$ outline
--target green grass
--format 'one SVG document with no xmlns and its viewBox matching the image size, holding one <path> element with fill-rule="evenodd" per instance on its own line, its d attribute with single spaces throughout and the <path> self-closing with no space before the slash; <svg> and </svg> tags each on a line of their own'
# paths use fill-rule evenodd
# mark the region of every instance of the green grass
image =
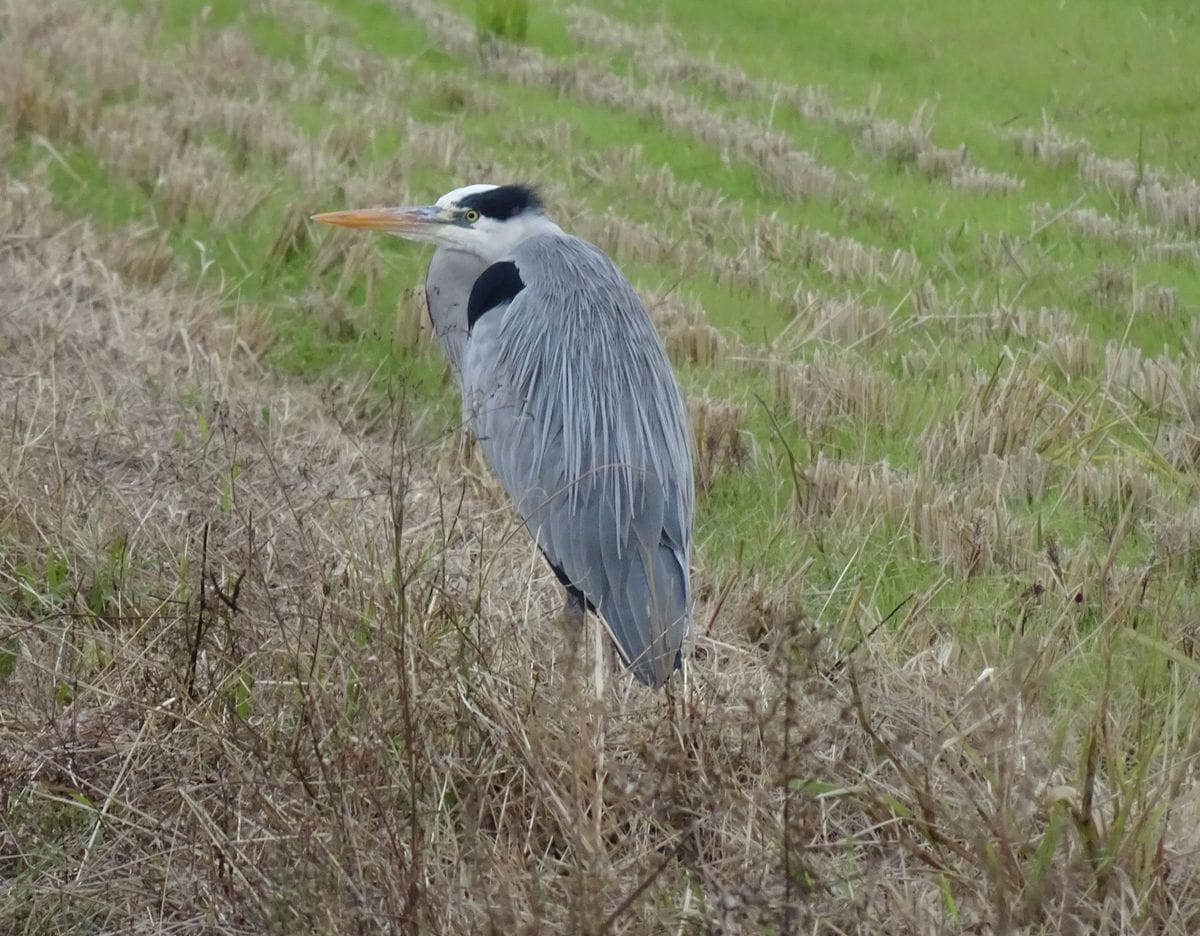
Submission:
<svg viewBox="0 0 1200 936">
<path fill-rule="evenodd" d="M 1067 132 L 1089 139 L 1100 151 L 1123 157 L 1143 156 L 1148 162 L 1192 174 L 1200 170 L 1197 123 L 1194 118 L 1200 77 L 1178 64 L 1200 37 L 1200 15 L 1187 0 L 1123 3 L 1110 0 L 1051 5 L 1031 0 L 1000 6 L 977 0 L 957 4 L 916 0 L 892 5 L 885 16 L 870 0 L 810 4 L 801 14 L 771 0 L 730 7 L 693 0 L 661 0 L 624 15 L 643 23 L 663 22 L 681 34 L 692 50 L 740 65 L 753 75 L 830 88 L 843 102 L 862 102 L 878 86 L 886 113 L 903 120 L 925 101 L 933 103 L 938 137 L 948 144 L 965 141 L 989 162 L 1006 148 L 996 143 L 995 129 L 1007 123 L 1034 125 L 1045 115 Z M 612 2 L 600 2 L 600 9 L 618 10 Z"/>
<path fill-rule="evenodd" d="M 422 887 L 450 895 L 441 919 L 477 922 L 495 909 L 461 902 L 460 862 L 534 886 L 524 918 L 599 924 L 624 893 L 633 919 L 682 925 L 686 900 L 719 929 L 713 874 L 787 876 L 788 899 L 768 888 L 756 897 L 771 908 L 807 902 L 875 921 L 941 900 L 941 929 L 1049 930 L 1075 912 L 1096 930 L 1188 932 L 1190 837 L 1164 830 L 1187 814 L 1195 747 L 1194 623 L 1200 606 L 1198 260 L 1167 261 L 1041 218 L 1078 207 L 1159 230 L 1162 241 L 1196 240 L 1200 231 L 1166 231 L 1133 196 L 1019 152 L 1012 135 L 1048 123 L 1096 153 L 1180 180 L 1200 174 L 1200 78 L 1186 56 L 1200 45 L 1200 13 L 1181 0 L 898 4 L 593 0 L 616 24 L 667 28 L 667 51 L 691 78 L 665 80 L 643 53 L 572 36 L 567 5 L 531 4 L 524 45 L 483 55 L 475 43 L 478 0 L 450 0 L 452 37 L 408 12 L 419 0 L 291 0 L 287 5 L 121 0 L 96 8 L 64 1 L 63 22 L 120 9 L 138 29 L 72 47 L 52 15 L 0 81 L 0 195 L 46 191 L 59 215 L 95 228 L 103 261 L 63 266 L 47 317 L 141 275 L 171 307 L 164 374 L 144 349 L 106 349 L 139 366 L 131 383 L 95 371 L 47 418 L 40 389 L 13 398 L 1 444 L 0 537 L 0 689 L 20 688 L 24 715 L 0 725 L 38 755 L 0 775 L 22 777 L 5 834 L 34 845 L 0 849 L 0 880 L 31 907 L 3 918 L 45 930 L 64 881 L 100 882 L 90 837 L 119 877 L 127 860 L 200 868 L 196 893 L 269 894 L 245 918 L 325 931 L 381 928 Z M 529 562 L 505 552 L 513 518 L 443 442 L 461 413 L 438 353 L 416 338 L 415 304 L 430 248 L 308 225 L 313 212 L 417 198 L 503 174 L 545 185 L 555 217 L 602 241 L 643 294 L 679 313 L 661 329 L 695 411 L 703 486 L 696 520 L 697 678 L 667 715 L 602 718 L 588 705 L 547 703 L 563 677 L 515 590 Z M 267 375 L 249 404 L 174 347 L 199 305 L 225 315 Z M 974 166 L 1022 181 L 1006 194 L 970 193 L 867 140 L 920 112 L 934 146 L 965 147 Z M 755 140 L 810 154 L 836 177 L 832 191 L 788 198 L 785 177 L 743 145 Z M 119 740 L 69 749 L 70 775 L 42 768 L 68 749 L 62 713 L 92 705 Z M 860 122 L 803 116 L 768 84 L 820 86 L 843 115 L 877 100 Z M 861 271 L 870 250 L 915 257 L 916 271 L 876 276 Z M 736 66 L 764 85 L 729 96 L 711 79 L 712 66 Z M 654 802 L 606 794 L 641 770 Z M 237 849 L 198 804 L 221 816 L 236 802 Z M 131 494 L 123 485 L 151 465 L 165 487 Z M 21 260 L 25 235 L 0 237 L 0 262 Z M 155 305 L 131 287 L 127 324 Z M 657 105 L 670 91 L 698 130 Z M 114 419 L 123 406 L 142 407 L 145 426 Z M 1091 913 L 1121 892 L 1123 918 Z M 78 893 L 76 932 L 97 920 Z M 311 892 L 332 894 L 327 919 L 311 906 Z M 76 500 L 51 504 L 57 474 Z M 577 837 L 595 819 L 601 853 Z"/>
<path fill-rule="evenodd" d="M 1119 341 L 1150 354 L 1178 350 L 1193 332 L 1188 311 L 1200 303 L 1200 270 L 1154 261 L 1130 263 L 1126 250 L 1050 227 L 1030 239 L 1033 205 L 1092 207 L 1120 215 L 1126 210 L 1103 192 L 1086 188 L 1072 169 L 1044 166 L 1016 154 L 1008 130 L 1040 124 L 1043 113 L 1066 133 L 1084 136 L 1101 152 L 1188 172 L 1200 147 L 1200 123 L 1189 119 L 1198 80 L 1161 51 L 1200 38 L 1200 21 L 1182 4 L 1139 8 L 1096 2 L 1068 6 L 908 3 L 881 17 L 874 5 L 826 3 L 797 16 L 774 1 L 727 6 L 676 0 L 613 15 L 669 26 L 701 60 L 710 53 L 758 78 L 825 87 L 838 104 L 857 106 L 878 89 L 881 115 L 903 120 L 927 105 L 934 139 L 946 147 L 965 143 L 979 165 L 1022 177 L 1025 189 L 1006 197 L 972 196 L 865 150 L 854 133 L 803 118 L 766 98 L 726 99 L 702 84 L 687 90 L 716 116 L 771 123 L 852 185 L 847 195 L 798 201 L 780 197 L 754 166 L 633 112 L 514 82 L 442 50 L 422 25 L 385 2 L 323 3 L 336 20 L 329 38 L 404 65 L 410 80 L 391 113 L 353 108 L 371 90 L 332 57 L 312 65 L 313 40 L 300 22 L 233 4 L 171 3 L 152 40 L 155 54 L 169 58 L 197 36 L 237 29 L 263 58 L 320 74 L 319 94 L 279 99 L 285 117 L 316 142 L 338 127 L 353 128 L 363 142 L 343 181 L 393 172 L 408 118 L 431 124 L 458 123 L 466 153 L 486 154 L 535 180 L 555 179 L 589 212 L 613 209 L 682 243 L 696 236 L 683 214 L 634 195 L 639 180 L 622 171 L 580 178 L 581 159 L 637 143 L 645 166 L 669 168 L 677 182 L 738 203 L 745 219 L 772 212 L 787 222 L 889 250 L 910 249 L 952 315 L 920 328 L 902 327 L 918 310 L 911 283 L 841 283 L 818 265 L 798 267 L 784 253 L 769 262 L 777 282 L 896 310 L 894 332 L 847 357 L 832 342 L 833 359 L 878 375 L 891 386 L 886 422 L 849 414 L 828 420 L 817 437 L 807 437 L 754 369 L 726 363 L 680 371 L 688 388 L 741 402 L 760 450 L 778 454 L 719 478 L 700 514 L 697 535 L 715 575 L 756 554 L 755 567 L 777 576 L 806 559 L 820 560 L 827 581 L 847 563 L 854 581 L 883 582 L 881 606 L 923 589 L 939 572 L 938 552 L 914 541 L 896 553 L 910 521 L 898 517 L 864 531 L 837 521 L 821 547 L 803 524 L 775 526 L 794 498 L 781 467 L 785 443 L 810 466 L 818 453 L 867 466 L 882 462 L 915 472 L 922 463 L 919 437 L 960 417 L 974 374 L 986 375 L 1013 352 L 1069 407 L 1074 402 L 1103 423 L 1098 377 L 1069 380 L 1035 359 L 1044 336 L 963 334 L 957 317 L 1011 304 L 1062 307 L 1101 358 L 1104 344 Z M 332 191 L 308 192 L 226 135 L 213 131 L 204 138 L 226 156 L 232 175 L 269 191 L 257 208 L 234 226 L 220 226 L 199 206 L 165 231 L 166 240 L 194 279 L 220 277 L 222 303 L 233 313 L 262 309 L 273 333 L 268 363 L 285 374 L 319 381 L 370 380 L 379 397 L 398 386 L 451 424 L 456 418 L 437 360 L 398 338 L 394 314 L 402 292 L 419 284 L 427 249 L 377 239 L 367 264 L 344 281 L 337 265 L 313 272 L 314 241 L 273 262 L 271 250 L 295 203 L 312 198 L 311 210 L 333 208 Z M 155 218 L 159 195 L 73 142 L 57 144 L 60 161 L 25 139 L 10 158 L 13 173 L 44 163 L 60 207 L 113 229 Z M 1041 524 L 1070 549 L 1103 535 L 1108 518 L 1093 518 L 1057 491 L 1084 459 L 1126 452 L 1152 463 L 1153 418 L 1144 412 L 1080 448 L 1047 442 L 1053 490 L 1032 503 L 1009 505 L 1014 524 Z M 705 268 L 682 269 L 634 255 L 619 258 L 635 283 L 654 290 L 671 289 L 702 305 L 710 322 L 753 347 L 771 342 L 796 312 L 751 291 L 714 283 Z M 970 635 L 989 631 L 995 600 L 1025 591 L 1027 558 L 985 577 L 959 579 L 940 593 Z M 1101 265 L 1136 269 L 1137 282 L 1167 284 L 1177 291 L 1181 312 L 1172 316 L 1129 315 L 1126 299 L 1095 300 L 1088 293 Z M 560 12 L 538 5 L 532 10 L 527 42 L 562 62 L 579 54 Z M 465 180 L 458 165 L 403 165 L 407 185 L 431 197 Z M 925 383 L 905 378 L 899 365 L 905 353 L 932 348 L 933 371 L 954 376 Z M 651 87 L 628 55 L 583 51 L 583 62 L 624 72 L 635 89 Z M 978 483 L 973 464 L 942 470 L 939 483 L 966 491 Z M 568 126 L 574 152 L 564 155 L 529 130 Z M 1138 528 L 1121 552 L 1134 563 L 1152 547 L 1149 529 Z M 733 257 L 744 246 L 717 230 L 710 249 Z M 1163 490 L 1176 495 L 1184 483 L 1165 476 Z M 469 18 L 473 5 L 452 5 Z"/>
</svg>

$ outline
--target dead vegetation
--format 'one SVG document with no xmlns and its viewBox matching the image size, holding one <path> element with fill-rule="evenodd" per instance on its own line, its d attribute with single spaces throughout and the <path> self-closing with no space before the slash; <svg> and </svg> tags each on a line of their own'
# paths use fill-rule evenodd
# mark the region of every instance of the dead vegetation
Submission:
<svg viewBox="0 0 1200 936">
<path fill-rule="evenodd" d="M 1089 208 L 1078 208 L 1059 211 L 1048 205 L 1036 205 L 1033 210 L 1033 226 L 1038 232 L 1056 224 L 1061 224 L 1069 229 L 1093 240 L 1116 244 L 1134 251 L 1139 258 L 1159 258 L 1174 262 L 1193 264 L 1200 264 L 1200 242 L 1174 238 L 1161 228 L 1140 223 L 1136 218 L 1117 219 Z"/>
<path fill-rule="evenodd" d="M 717 266 L 717 276 L 783 301 L 776 283 L 793 275 L 797 265 L 827 274 L 835 283 L 852 283 L 864 286 L 914 282 L 922 272 L 914 252 L 905 249 L 885 250 L 848 237 L 794 225 L 774 214 L 749 217 L 745 205 L 695 182 L 681 183 L 667 166 L 650 165 L 637 145 L 585 156 L 576 170 L 599 183 L 617 177 L 630 179 L 630 184 L 664 210 L 680 214 L 690 235 L 683 247 L 701 251 Z M 538 140 L 537 130 L 523 126 L 517 133 L 522 140 Z M 576 149 L 558 133 L 554 142 L 554 151 Z M 726 249 L 714 253 L 715 245 Z"/>
<path fill-rule="evenodd" d="M 1200 379 L 1189 357 L 1088 340 L 1071 311 L 988 288 L 949 288 L 906 247 L 881 247 L 759 214 L 628 149 L 598 152 L 572 139 L 569 125 L 522 123 L 528 150 L 495 162 L 452 116 L 436 124 L 396 112 L 405 93 L 432 100 L 450 115 L 488 110 L 497 100 L 464 73 L 426 74 L 327 34 L 340 20 L 316 2 L 273 0 L 255 7 L 311 29 L 303 66 L 268 58 L 237 30 L 202 27 L 164 53 L 152 20 L 75 1 L 17 2 L 0 14 L 0 157 L 31 148 L 30 170 L 0 180 L 0 932 L 290 932 L 1195 932 L 1198 927 L 1195 652 L 1200 519 L 1185 482 L 1200 464 Z M 608 667 L 591 634 L 565 633 L 558 621 L 559 593 L 486 471 L 454 430 L 372 375 L 286 382 L 261 358 L 277 339 L 269 310 L 236 296 L 251 276 L 296 276 L 289 314 L 311 316 L 331 340 L 377 329 L 390 259 L 370 240 L 312 236 L 303 205 L 408 201 L 417 169 L 509 177 L 554 163 L 569 179 L 619 178 L 677 232 L 573 201 L 561 176 L 546 184 L 566 223 L 631 261 L 702 272 L 719 288 L 778 307 L 783 324 L 760 343 L 713 325 L 698 301 L 666 281 L 643 293 L 676 365 L 703 386 L 689 398 L 703 511 L 725 511 L 730 490 L 767 479 L 785 493 L 699 534 L 695 649 L 688 673 L 665 697 L 648 696 Z M 764 93 L 851 134 L 865 150 L 947 185 L 1014 195 L 1022 180 L 984 174 L 963 150 L 936 147 L 922 112 L 905 124 L 840 109 L 821 90 L 761 86 L 733 67 L 679 57 L 664 33 L 646 86 L 521 50 L 477 47 L 471 26 L 438 6 L 402 0 L 453 54 L 503 76 L 651 118 L 755 167 L 770 191 L 873 211 L 857 180 L 816 162 L 783 133 L 751 127 L 666 86 L 676 77 L 731 97 Z M 146 196 L 149 216 L 112 228 L 57 216 L 47 190 L 74 146 Z M 202 221 L 224 236 L 249 223 L 282 187 L 293 205 L 271 224 L 264 254 L 217 261 L 177 232 Z M 1110 268 L 1085 283 L 1104 304 L 1167 321 L 1187 309 L 1182 295 Z M 1148 251 L 1186 250 L 1187 213 L 1104 229 Z M 382 322 L 399 350 L 427 340 L 420 289 L 405 290 Z M 910 430 L 914 414 L 925 423 L 910 466 L 861 456 L 860 441 Z M 780 569 L 758 561 L 756 536 L 800 530 L 812 549 Z M 1033 265 L 1036 251 L 1003 235 L 980 243 L 987 270 Z M 398 127 L 396 153 L 372 161 L 374 127 Z M 294 110 L 345 115 L 315 134 L 299 128 Z M 914 564 L 930 570 L 913 593 L 891 596 Z M 1004 349 L 994 370 L 971 359 L 986 341 Z M 763 393 L 728 395 L 730 373 Z M 879 302 L 875 287 L 903 290 L 903 304 Z M 1062 534 L 1060 505 L 1085 531 Z M 840 291 L 811 288 L 815 272 Z"/>
<path fill-rule="evenodd" d="M 712 588 L 701 570 L 696 659 L 688 679 L 665 698 L 648 696 L 614 673 L 598 697 L 584 647 L 556 626 L 556 590 L 485 481 L 446 482 L 431 474 L 440 446 L 412 447 L 399 402 L 386 429 L 369 434 L 340 423 L 309 389 L 265 379 L 206 299 L 131 287 L 110 271 L 89 231 L 57 221 L 37 192 L 10 185 L 5 194 L 3 380 L 6 400 L 0 475 L 2 678 L 0 874 L 4 928 L 66 933 L 106 928 L 152 933 L 199 925 L 214 931 L 563 929 L 582 932 L 804 926 L 826 931 L 944 931 L 1004 919 L 1055 929 L 1064 916 L 1102 927 L 1154 920 L 1183 933 L 1192 901 L 1156 899 L 1167 875 L 1192 881 L 1186 841 L 1192 788 L 1170 769 L 1146 779 L 1177 806 L 1167 813 L 1103 779 L 1132 744 L 1150 764 L 1169 764 L 1165 724 L 1119 721 L 1125 742 L 1052 748 L 1036 705 L 1039 667 L 1071 647 L 1053 642 L 972 684 L 922 652 L 896 670 L 868 632 L 853 657 L 834 657 L 803 612 L 757 611 L 753 592 Z M 880 474 L 869 498 L 817 464 L 811 504 L 914 519 L 917 539 L 947 553 L 960 575 L 989 562 L 990 528 L 966 512 L 947 540 L 930 523 L 941 495 L 926 483 L 900 493 Z M 701 407 L 701 459 L 742 457 L 735 410 Z M 833 632 L 871 620 L 868 604 L 856 603 Z M 926 606 L 910 612 L 908 626 L 937 627 Z"/>
<path fill-rule="evenodd" d="M 397 7 L 421 20 L 434 38 L 448 53 L 480 59 L 485 69 L 515 83 L 542 86 L 587 102 L 632 112 L 654 120 L 677 133 L 712 145 L 727 158 L 742 160 L 756 167 L 770 187 L 789 198 L 835 198 L 847 193 L 846 185 L 832 169 L 821 164 L 811 153 L 796 148 L 788 135 L 771 131 L 741 117 L 716 113 L 698 100 L 670 86 L 642 87 L 603 68 L 582 61 L 566 63 L 546 57 L 538 48 L 495 42 L 481 49 L 476 46 L 474 29 L 467 20 L 425 0 L 397 0 Z"/>
<path fill-rule="evenodd" d="M 824 436 L 831 424 L 838 420 L 863 423 L 868 421 L 886 428 L 889 424 L 889 412 L 892 406 L 888 384 L 881 375 L 871 370 L 864 360 L 851 355 L 835 360 L 820 352 L 807 361 L 774 361 L 772 377 L 776 399 L 785 405 L 791 418 L 807 438 Z"/>
<path fill-rule="evenodd" d="M 907 611 L 903 632 L 942 634 L 898 669 L 880 647 L 865 594 L 821 641 L 807 611 L 765 610 L 743 585 L 718 590 L 701 572 L 697 655 L 688 680 L 663 699 L 647 695 L 613 674 L 598 697 L 583 648 L 555 624 L 556 591 L 485 481 L 448 482 L 431 475 L 440 447 L 411 447 L 400 403 L 387 429 L 365 434 L 339 422 L 309 389 L 264 379 L 205 300 L 129 287 L 109 270 L 88 230 L 59 224 L 35 193 L 9 187 L 2 206 L 12 239 L 3 246 L 4 443 L 0 466 L 2 680 L 0 874 L 4 928 L 64 933 L 109 928 L 154 934 L 197 925 L 212 931 L 560 929 L 581 932 L 802 927 L 828 932 L 922 932 L 1001 927 L 1186 931 L 1196 923 L 1190 832 L 1196 794 L 1178 765 L 1191 703 L 1118 716 L 1102 691 L 1077 742 L 1055 745 L 1038 701 L 1044 674 L 1077 650 L 1050 627 L 1002 668 L 956 676 L 954 639 L 940 629 L 931 593 Z M 987 521 L 986 492 L 948 507 L 931 481 L 819 461 L 808 479 L 812 510 L 860 510 L 863 522 L 911 522 L 915 540 L 945 556 L 954 575 L 970 575 L 995 560 L 997 521 Z M 1110 582 L 1110 640 L 1158 594 L 1144 582 Z M 740 450 L 737 412 L 705 404 L 700 453 Z M 1077 622 L 1075 599 L 1053 587 L 1029 599 L 1026 613 Z M 1066 589 L 1096 574 L 1055 557 Z M 1196 538 L 1182 519 L 1161 534 L 1166 549 Z M 1117 780 L 1132 751 L 1141 782 Z"/>
<path fill-rule="evenodd" d="M 1056 166 L 1072 165 L 1076 167 L 1081 181 L 1090 188 L 1101 190 L 1115 197 L 1123 209 L 1139 211 L 1152 224 L 1160 226 L 1167 232 L 1194 240 L 1200 233 L 1200 186 L 1193 178 L 1174 178 L 1164 171 L 1127 159 L 1116 159 L 1096 154 L 1086 141 L 1064 137 L 1047 119 L 1039 130 L 1025 129 L 1012 137 L 1019 153 Z"/>
<path fill-rule="evenodd" d="M 924 107 L 918 110 L 907 123 L 877 116 L 879 90 L 863 108 L 851 109 L 834 104 L 826 89 L 753 79 L 742 69 L 715 60 L 715 56 L 703 59 L 678 50 L 680 43 L 663 28 L 634 29 L 586 7 L 574 6 L 569 9 L 569 31 L 574 42 L 583 49 L 620 50 L 631 54 L 636 70 L 654 84 L 680 84 L 703 87 L 729 100 L 745 99 L 771 103 L 772 111 L 781 101 L 807 120 L 832 125 L 853 136 L 864 150 L 897 166 L 914 165 L 930 180 L 947 180 L 955 190 L 976 194 L 1006 195 L 1021 191 L 1025 181 L 1010 174 L 991 171 L 974 164 L 965 146 L 942 148 L 932 142 Z"/>
<path fill-rule="evenodd" d="M 167 63 L 148 53 L 152 33 L 143 28 L 134 33 L 133 51 L 141 57 L 140 76 L 155 92 L 144 100 L 107 107 L 108 99 L 123 96 L 136 77 L 121 70 L 82 91 L 87 121 L 71 123 L 66 140 L 87 145 L 106 169 L 124 174 L 155 202 L 158 223 L 168 228 L 185 224 L 199 205 L 220 229 L 243 225 L 280 188 L 276 172 L 284 171 L 317 202 L 340 188 L 339 199 L 366 204 L 409 199 L 406 172 L 346 174 L 346 168 L 380 122 L 391 122 L 395 94 L 442 94 L 441 78 L 415 75 L 407 65 L 359 51 L 354 64 L 364 70 L 364 87 L 335 94 L 312 86 L 313 76 L 338 43 L 314 48 L 308 72 L 265 59 L 235 33 L 199 34 L 182 61 Z M 796 226 L 774 216 L 747 217 L 745 207 L 695 183 L 680 184 L 664 166 L 651 172 L 637 148 L 595 154 L 573 145 L 556 126 L 521 124 L 519 139 L 561 159 L 565 153 L 572 171 L 611 178 L 616 171 L 666 211 L 685 203 L 688 207 L 682 221 L 688 237 L 658 225 L 639 224 L 618 213 L 593 211 L 550 183 L 543 186 L 572 228 L 628 262 L 666 263 L 688 271 L 711 271 L 717 282 L 734 290 L 750 290 L 786 310 L 797 302 L 796 266 L 826 274 L 833 282 L 866 286 L 911 282 L 921 274 L 911 250 L 885 250 L 850 238 Z M 518 177 L 529 170 L 499 163 L 474 151 L 455 120 L 431 126 L 407 117 L 394 166 L 438 166 L 479 177 Z M 319 274 L 336 262 L 346 269 L 338 295 L 361 278 L 373 283 L 379 260 L 375 245 L 340 243 L 312 268 Z M 314 141 L 291 123 L 284 102 L 298 100 L 327 107 L 331 113 L 346 115 Z M 77 50 L 72 43 L 92 26 L 89 12 L 78 30 L 59 30 L 70 35 L 48 45 L 54 62 L 104 60 L 103 45 Z M 289 218 L 272 261 L 286 261 L 301 216 Z M 288 15 L 328 20 L 328 12 L 299 2 L 287 4 Z M 134 266 L 149 264 L 146 276 L 170 260 L 168 252 L 156 247 Z M 75 77 L 64 71 L 45 78 L 48 87 L 69 85 Z M 464 91 L 474 110 L 488 108 L 478 92 Z M 727 137 L 747 138 L 744 128 L 727 130 Z M 36 19 L 23 28 L 37 33 Z"/>
<path fill-rule="evenodd" d="M 662 337 L 668 353 L 676 367 L 688 366 L 710 368 L 720 364 L 731 350 L 739 350 L 740 343 L 709 324 L 701 306 L 673 293 L 659 295 L 651 293 L 644 297 L 647 309 Z"/>
</svg>

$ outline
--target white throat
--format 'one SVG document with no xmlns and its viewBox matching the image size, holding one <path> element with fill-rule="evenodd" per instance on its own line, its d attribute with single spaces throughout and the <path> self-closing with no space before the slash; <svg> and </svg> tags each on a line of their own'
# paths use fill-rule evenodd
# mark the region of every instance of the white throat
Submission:
<svg viewBox="0 0 1200 936">
<path fill-rule="evenodd" d="M 470 249 L 489 264 L 508 258 L 519 245 L 530 238 L 541 235 L 563 235 L 562 229 L 542 213 L 530 211 L 503 221 L 497 221 L 485 217 L 478 222 L 471 233 L 478 235 Z"/>
</svg>

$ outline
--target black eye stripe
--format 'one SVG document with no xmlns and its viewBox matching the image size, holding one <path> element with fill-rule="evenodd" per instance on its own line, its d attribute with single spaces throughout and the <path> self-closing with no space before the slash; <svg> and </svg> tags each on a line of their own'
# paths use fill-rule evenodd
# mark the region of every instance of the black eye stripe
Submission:
<svg viewBox="0 0 1200 936">
<path fill-rule="evenodd" d="M 473 209 L 485 216 L 498 220 L 506 220 L 529 210 L 540 210 L 542 206 L 540 198 L 533 189 L 522 185 L 504 185 L 491 190 L 475 193 L 464 197 L 458 202 L 461 209 Z"/>
</svg>

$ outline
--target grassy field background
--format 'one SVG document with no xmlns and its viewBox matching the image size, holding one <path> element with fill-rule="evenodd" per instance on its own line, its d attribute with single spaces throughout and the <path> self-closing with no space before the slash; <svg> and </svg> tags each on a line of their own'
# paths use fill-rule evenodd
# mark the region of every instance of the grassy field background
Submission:
<svg viewBox="0 0 1200 936">
<path fill-rule="evenodd" d="M 9 0 L 0 18 L 0 932 L 176 932 L 1194 932 L 1200 929 L 1197 636 L 1200 625 L 1200 318 L 1200 71 L 1200 11 L 1187 2 L 818 2 L 529 4 L 526 24 L 485 35 L 493 2 L 413 0 Z M 313 228 L 314 211 L 430 201 L 458 184 L 532 181 L 558 222 L 611 252 L 647 301 L 687 392 L 697 450 L 696 648 L 687 679 L 655 697 L 603 669 L 598 639 L 559 627 L 557 587 L 458 426 L 456 394 L 427 333 L 421 286 L 427 248 Z"/>
</svg>

